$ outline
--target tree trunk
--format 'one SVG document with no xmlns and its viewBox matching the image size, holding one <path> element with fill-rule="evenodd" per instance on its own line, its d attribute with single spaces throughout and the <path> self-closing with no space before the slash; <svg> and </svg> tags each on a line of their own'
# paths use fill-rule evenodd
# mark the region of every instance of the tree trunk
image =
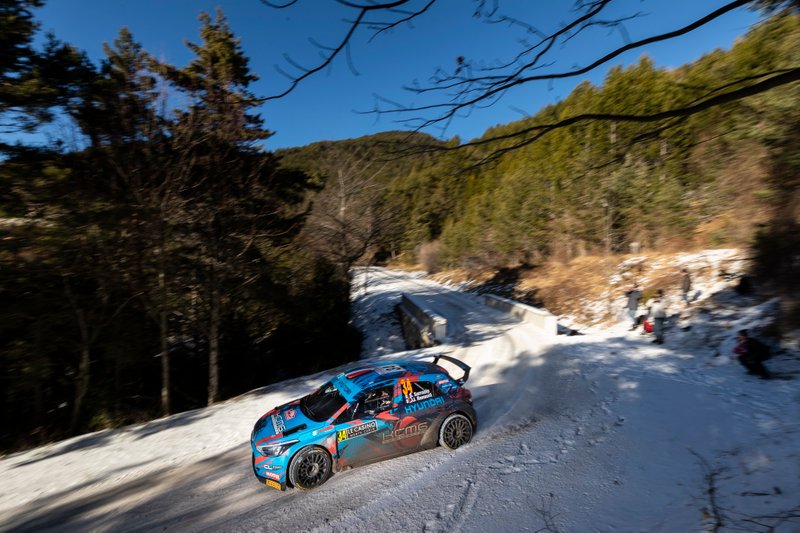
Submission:
<svg viewBox="0 0 800 533">
<path fill-rule="evenodd" d="M 161 403 L 162 415 L 169 415 L 171 410 L 170 399 L 170 374 L 169 349 L 167 340 L 168 332 L 167 298 L 166 275 L 165 240 L 164 229 L 162 225 L 160 237 L 160 250 L 158 283 L 159 287 L 159 321 L 160 353 L 162 372 Z"/>
<path fill-rule="evenodd" d="M 218 366 L 219 354 L 219 341 L 220 301 L 219 289 L 217 285 L 215 271 L 212 270 L 210 308 L 209 341 L 209 372 L 208 395 L 208 406 L 219 400 L 219 370 Z"/>
<path fill-rule="evenodd" d="M 89 344 L 84 337 L 81 340 L 81 360 L 78 366 L 78 375 L 75 379 L 75 400 L 72 405 L 72 416 L 69 423 L 69 432 L 73 434 L 78 427 L 78 423 L 83 405 L 83 401 L 89 389 L 89 366 L 91 362 L 91 358 L 89 348 Z M 85 324 L 81 324 L 81 338 L 86 330 Z"/>
<path fill-rule="evenodd" d="M 170 401 L 170 374 L 169 353 L 167 339 L 167 315 L 166 311 L 162 309 L 159 314 L 160 353 L 162 372 L 161 402 L 162 412 L 164 416 L 169 415 L 171 410 Z"/>
<path fill-rule="evenodd" d="M 80 354 L 80 360 L 77 375 L 75 379 L 75 393 L 70 421 L 69 432 L 72 433 L 76 430 L 80 417 L 83 401 L 88 391 L 90 374 L 90 348 L 91 340 L 89 334 L 89 329 L 86 317 L 82 308 L 80 308 L 72 292 L 68 278 L 64 275 L 63 280 L 65 294 L 73 309 L 79 330 L 80 336 L 79 348 Z"/>
</svg>

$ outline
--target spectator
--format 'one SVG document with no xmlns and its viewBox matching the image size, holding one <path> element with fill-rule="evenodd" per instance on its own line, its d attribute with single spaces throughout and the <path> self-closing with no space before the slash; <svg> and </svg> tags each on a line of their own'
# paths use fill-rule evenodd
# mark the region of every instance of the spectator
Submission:
<svg viewBox="0 0 800 533">
<path fill-rule="evenodd" d="M 639 323 L 637 315 L 638 306 L 642 296 L 642 293 L 637 283 L 634 283 L 632 287 L 625 291 L 625 296 L 628 298 L 627 305 L 628 314 L 632 320 L 631 331 L 635 330 Z"/>
<path fill-rule="evenodd" d="M 655 298 L 651 299 L 648 303 L 648 315 L 652 318 L 653 324 L 653 332 L 655 339 L 651 342 L 658 344 L 663 344 L 664 340 L 664 326 L 667 315 L 667 309 L 669 305 L 669 301 L 664 295 L 664 291 L 659 289 Z"/>
<path fill-rule="evenodd" d="M 689 294 L 691 290 L 691 278 L 686 268 L 681 268 L 681 284 L 682 298 L 686 305 L 689 305 L 690 301 L 690 297 Z"/>
<path fill-rule="evenodd" d="M 750 277 L 746 275 L 742 275 L 739 280 L 735 288 L 736 293 L 743 296 L 751 295 L 752 291 L 752 286 L 751 282 Z"/>
<path fill-rule="evenodd" d="M 769 350 L 765 345 L 756 339 L 749 337 L 748 331 L 744 329 L 738 332 L 737 339 L 737 344 L 733 350 L 739 361 L 747 370 L 748 374 L 757 375 L 763 379 L 768 379 L 772 376 L 763 364 L 764 360 L 768 359 L 770 355 Z"/>
</svg>

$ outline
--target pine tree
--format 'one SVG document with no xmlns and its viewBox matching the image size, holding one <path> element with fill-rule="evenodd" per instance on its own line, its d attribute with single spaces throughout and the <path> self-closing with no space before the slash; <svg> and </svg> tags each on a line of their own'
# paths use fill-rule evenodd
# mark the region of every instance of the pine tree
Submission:
<svg viewBox="0 0 800 533">
<path fill-rule="evenodd" d="M 254 109 L 258 101 L 248 88 L 257 78 L 250 71 L 240 42 L 231 31 L 222 11 L 218 9 L 214 18 L 204 12 L 200 15 L 202 43 L 187 43 L 197 57 L 185 68 L 168 74 L 191 99 L 189 109 L 181 113 L 173 134 L 185 139 L 196 163 L 191 176 L 191 211 L 189 223 L 196 235 L 193 258 L 206 321 L 205 334 L 208 340 L 208 404 L 218 401 L 220 392 L 221 325 L 224 313 L 232 311 L 248 287 L 267 276 L 272 247 L 286 243 L 300 228 L 297 212 L 292 209 L 302 198 L 306 184 L 304 179 L 296 174 L 276 171 L 274 159 L 260 148 L 259 143 L 271 135 Z"/>
</svg>

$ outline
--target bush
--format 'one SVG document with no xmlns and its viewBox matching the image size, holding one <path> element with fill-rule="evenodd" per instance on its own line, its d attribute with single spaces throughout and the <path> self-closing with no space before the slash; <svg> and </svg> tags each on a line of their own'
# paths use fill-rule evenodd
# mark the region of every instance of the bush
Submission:
<svg viewBox="0 0 800 533">
<path fill-rule="evenodd" d="M 438 272 L 440 267 L 440 251 L 441 247 L 439 241 L 432 241 L 420 245 L 418 253 L 419 262 L 428 273 L 431 274 Z"/>
</svg>

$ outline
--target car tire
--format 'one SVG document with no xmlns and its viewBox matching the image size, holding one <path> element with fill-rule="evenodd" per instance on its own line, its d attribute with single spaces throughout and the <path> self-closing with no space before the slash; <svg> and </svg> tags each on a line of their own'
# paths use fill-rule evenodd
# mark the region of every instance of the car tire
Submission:
<svg viewBox="0 0 800 533">
<path fill-rule="evenodd" d="M 330 477 L 332 461 L 330 456 L 327 451 L 319 447 L 313 446 L 301 449 L 293 458 L 290 463 L 288 471 L 289 480 L 294 487 L 303 490 L 311 490 L 320 486 Z"/>
<path fill-rule="evenodd" d="M 446 418 L 440 427 L 439 436 L 439 442 L 441 446 L 449 449 L 454 450 L 467 443 L 471 440 L 474 430 L 473 425 L 469 418 L 462 414 L 458 413 L 453 413 Z"/>
</svg>

